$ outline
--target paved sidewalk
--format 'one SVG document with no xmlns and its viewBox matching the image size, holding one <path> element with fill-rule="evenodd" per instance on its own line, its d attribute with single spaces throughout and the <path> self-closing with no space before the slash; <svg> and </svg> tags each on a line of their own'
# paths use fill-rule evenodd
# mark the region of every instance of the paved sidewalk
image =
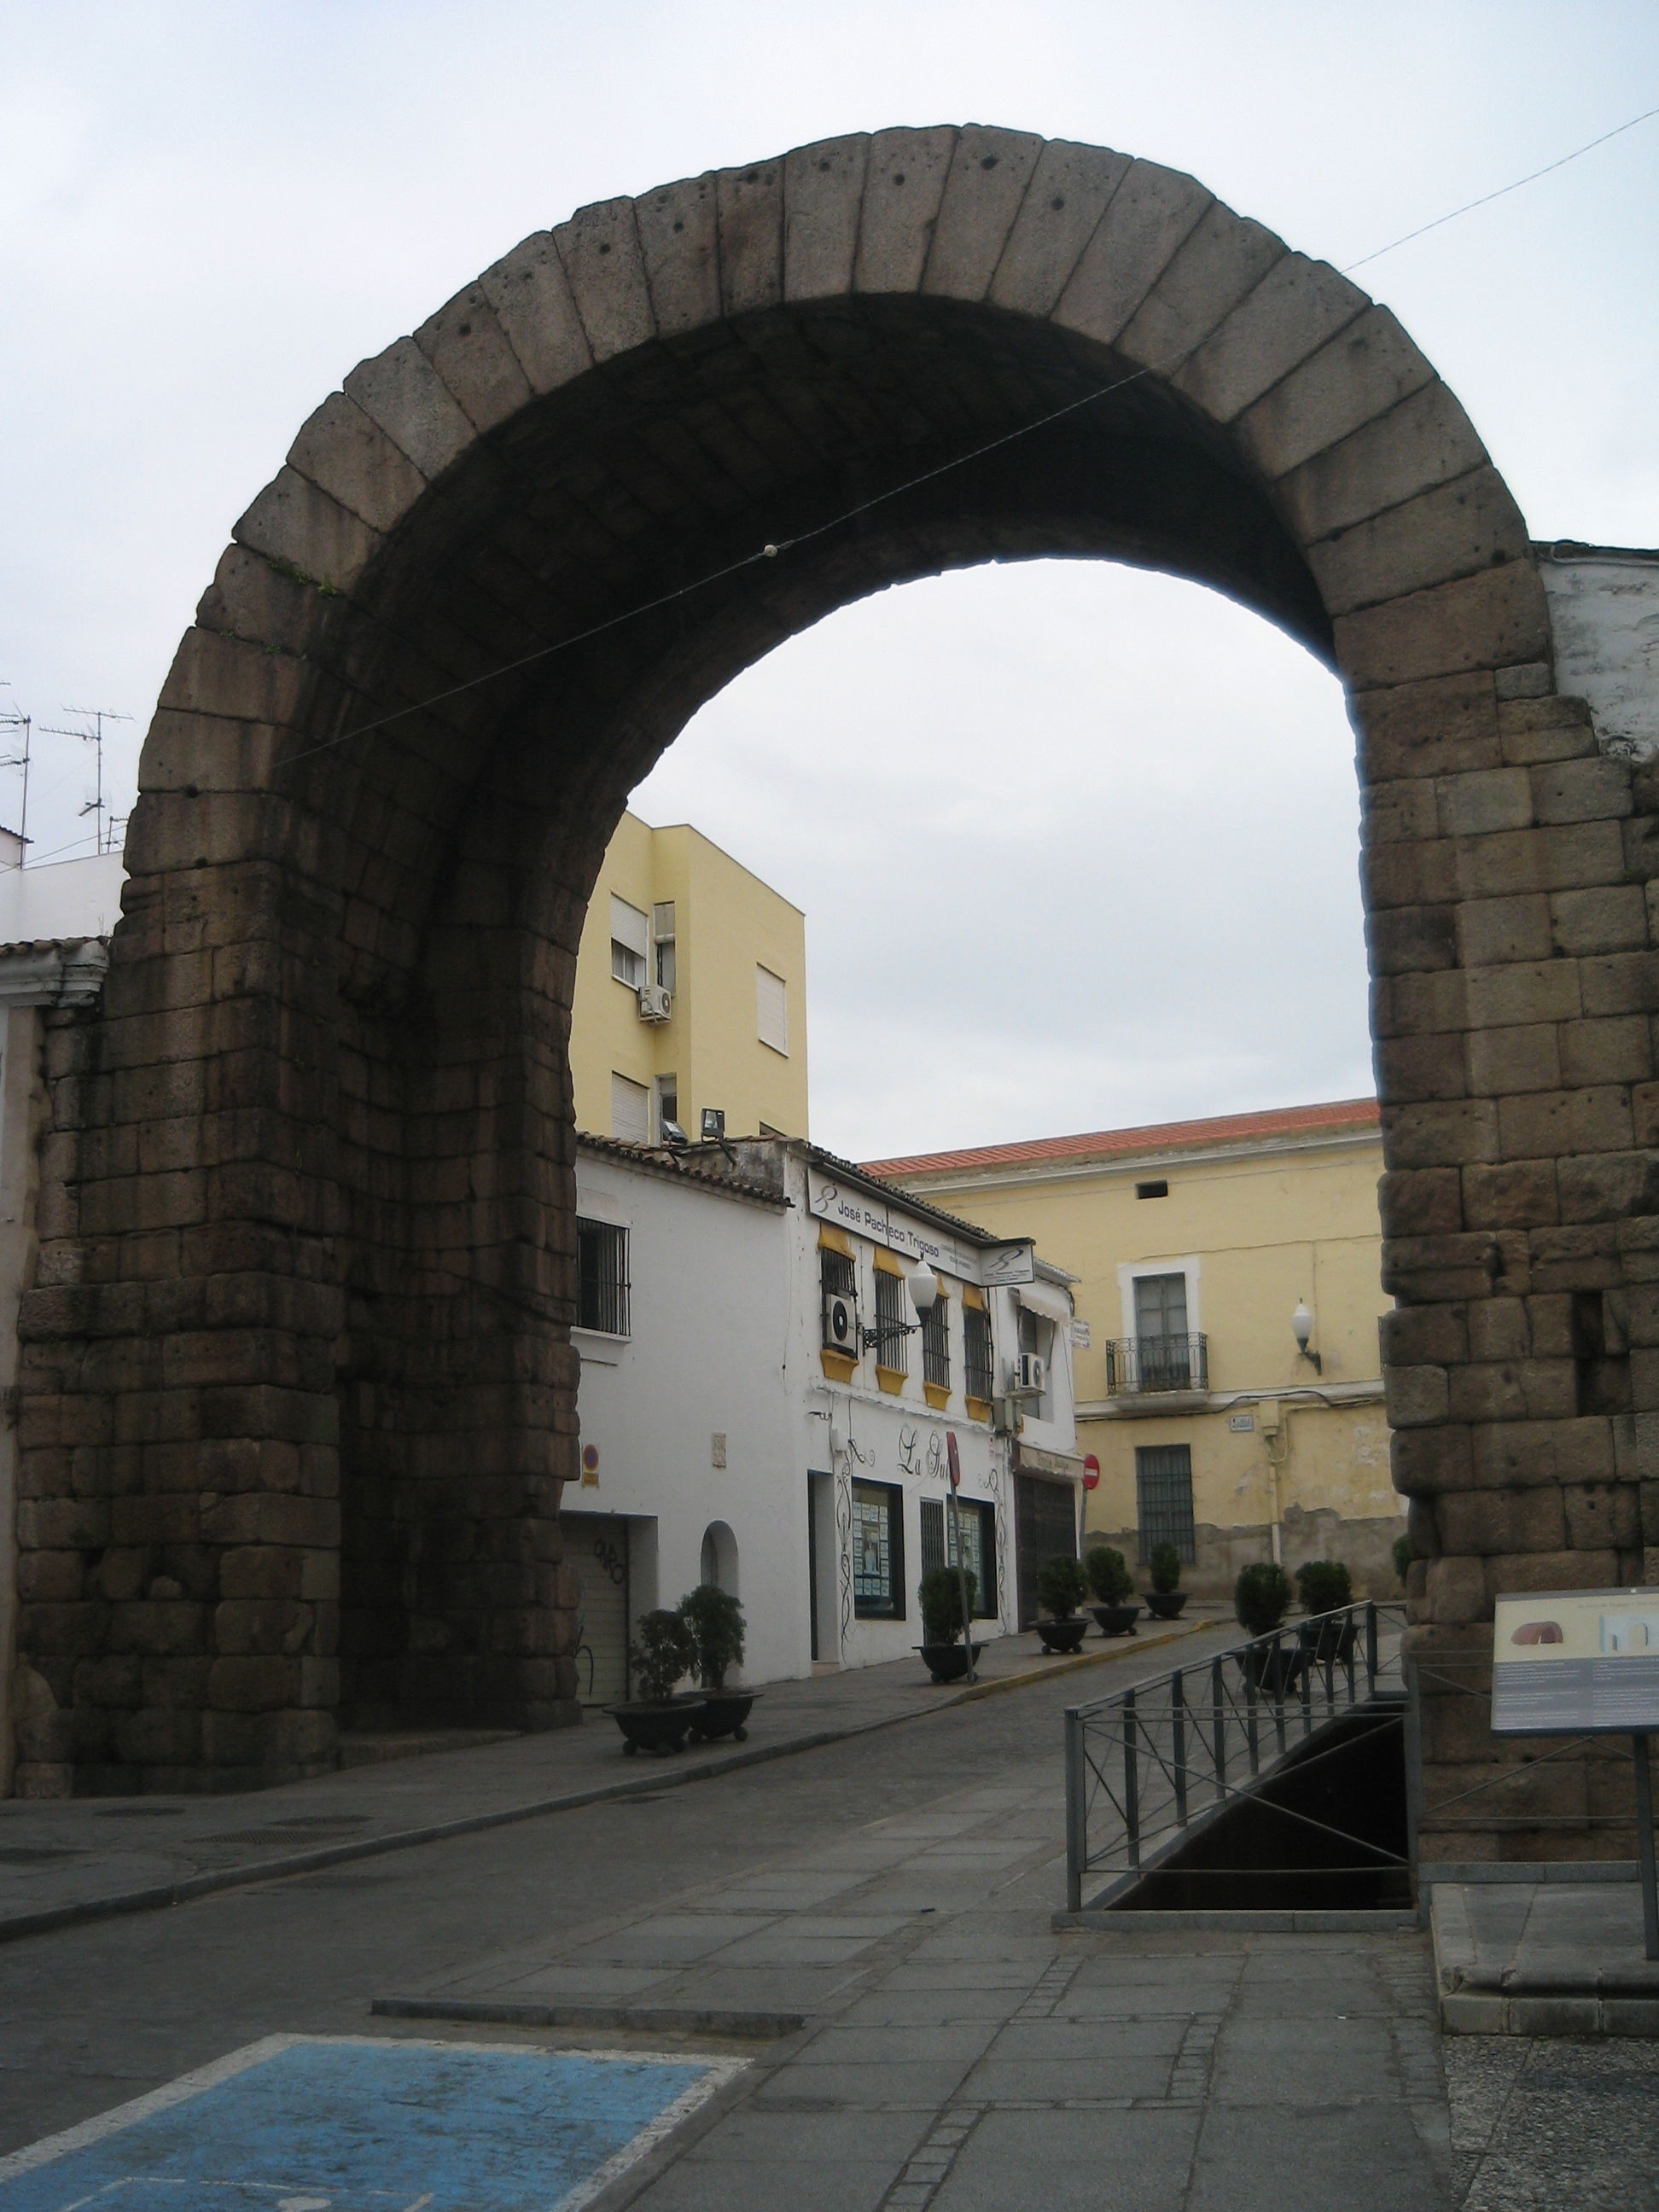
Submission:
<svg viewBox="0 0 1659 2212">
<path fill-rule="evenodd" d="M 1078 1659 L 1045 1658 L 1033 1634 L 997 1640 L 982 1655 L 978 1687 L 933 1686 L 917 1659 L 769 1686 L 754 1710 L 747 1742 L 695 1746 L 676 1758 L 625 1758 L 614 1724 L 596 1712 L 581 1727 L 349 1768 L 306 1783 L 228 1797 L 182 1796 L 0 1802 L 0 1942 L 108 1913 L 159 1909 L 233 1886 L 318 1869 L 625 1795 L 656 1792 L 1033 1684 L 1074 1674 L 1079 1698 L 1106 1691 L 1114 1668 L 1172 1643 L 1214 1633 L 1218 1608 L 1208 1606 L 1157 1632 L 1088 1644 Z M 1225 1642 L 1238 1633 L 1227 1613 Z"/>
<path fill-rule="evenodd" d="M 1126 1916 L 1120 1929 L 1055 1931 L 1052 1918 L 1063 1896 L 1063 1786 L 1058 1759 L 945 1792 L 928 1808 L 889 1816 L 599 1925 L 507 1951 L 376 2001 L 379 2017 L 431 2036 L 448 2022 L 613 2039 L 619 2030 L 654 2046 L 718 2038 L 755 2056 L 724 2102 L 605 2202 L 654 2212 L 1006 2212 L 1030 2204 L 1060 2212 L 1132 2205 L 1143 2212 L 1435 2212 L 1453 2203 L 1450 2142 L 1425 1945 L 1419 1933 L 1304 1936 L 1165 1930 L 1149 1915 Z"/>
</svg>

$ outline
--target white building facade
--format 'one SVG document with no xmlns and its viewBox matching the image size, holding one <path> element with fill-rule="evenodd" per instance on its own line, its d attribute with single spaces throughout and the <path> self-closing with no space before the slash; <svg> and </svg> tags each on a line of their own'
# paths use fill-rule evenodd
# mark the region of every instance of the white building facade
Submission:
<svg viewBox="0 0 1659 2212">
<path fill-rule="evenodd" d="M 1082 1467 L 1074 1449 L 1070 1282 L 1024 1243 L 973 1228 L 800 1141 L 768 1137 L 671 1154 L 583 1138 L 578 1152 L 582 1479 L 562 1499 L 568 1560 L 584 1584 L 578 1694 L 595 1705 L 625 1694 L 625 1642 L 640 1613 L 711 1579 L 738 1595 L 748 1620 L 747 1684 L 905 1657 L 922 1638 L 915 1590 L 924 1571 L 962 1554 L 975 1576 L 981 1634 L 1007 1634 L 1034 1615 L 1034 1569 L 1042 1556 L 1076 1550 Z M 938 1298 L 919 1324 L 908 1282 L 924 1261 L 938 1283 Z M 960 1476 L 953 1535 L 949 1473 L 952 1438 Z"/>
</svg>

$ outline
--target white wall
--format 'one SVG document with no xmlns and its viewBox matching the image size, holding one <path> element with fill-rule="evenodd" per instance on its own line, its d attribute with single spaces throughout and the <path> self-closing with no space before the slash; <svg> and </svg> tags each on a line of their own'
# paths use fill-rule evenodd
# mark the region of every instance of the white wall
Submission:
<svg viewBox="0 0 1659 2212">
<path fill-rule="evenodd" d="M 1557 690 L 1587 700 L 1603 750 L 1644 760 L 1659 751 L 1659 553 L 1564 545 L 1545 550 L 1539 565 L 1551 610 L 1554 637 Z"/>
<path fill-rule="evenodd" d="M 121 854 L 112 854 L 38 866 L 0 869 L 0 945 L 107 936 L 121 916 L 120 893 L 126 872 Z"/>
<path fill-rule="evenodd" d="M 578 1407 L 583 1445 L 599 1449 L 598 1483 L 567 1486 L 562 1504 L 568 1511 L 622 1514 L 654 1522 L 654 1575 L 649 1542 L 636 1543 L 631 1599 L 634 1618 L 657 1603 L 672 1607 L 699 1581 L 703 1535 L 712 1522 L 726 1522 L 737 1539 L 738 1597 L 748 1621 L 744 1680 L 752 1685 L 809 1672 L 807 1493 L 804 1456 L 787 1411 L 783 1368 L 789 1327 L 784 1219 L 778 1210 L 578 1152 L 578 1213 L 629 1227 L 632 1333 L 626 1342 L 577 1330 L 573 1337 L 583 1358 Z M 725 1468 L 713 1465 L 714 1435 L 725 1437 Z"/>
</svg>

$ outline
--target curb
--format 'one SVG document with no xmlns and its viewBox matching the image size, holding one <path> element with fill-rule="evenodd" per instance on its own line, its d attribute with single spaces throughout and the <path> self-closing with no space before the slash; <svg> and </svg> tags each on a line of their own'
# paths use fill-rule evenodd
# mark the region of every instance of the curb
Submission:
<svg viewBox="0 0 1659 2212">
<path fill-rule="evenodd" d="M 654 1765 L 649 1772 L 516 1805 L 191 1875 L 173 1881 L 0 1917 L 0 1945 L 89 1922 L 173 1907 L 224 1891 L 305 1874 L 645 1792 L 682 1786 L 933 1716 L 960 1705 L 1153 1649 L 1195 1633 L 1201 1623 L 1141 1644 L 1126 1637 L 1111 1650 L 1086 1654 L 952 1692 L 926 1707 L 799 1735 L 780 1742 L 734 1750 L 701 1765 L 665 1773 Z"/>
<path fill-rule="evenodd" d="M 635 2007 L 588 2003 L 540 2004 L 526 2001 L 384 1996 L 371 2001 L 370 2014 L 388 2018 L 616 2032 L 704 2034 L 774 2040 L 799 2032 L 809 2015 L 799 2012 L 685 2007 Z"/>
</svg>

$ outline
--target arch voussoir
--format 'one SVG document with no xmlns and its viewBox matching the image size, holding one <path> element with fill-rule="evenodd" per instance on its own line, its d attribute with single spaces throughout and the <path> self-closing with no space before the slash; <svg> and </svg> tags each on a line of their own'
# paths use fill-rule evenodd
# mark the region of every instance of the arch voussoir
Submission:
<svg viewBox="0 0 1659 2212">
<path fill-rule="evenodd" d="M 854 269 L 854 289 L 861 294 L 911 294 L 919 291 L 958 134 L 951 126 L 880 131 L 871 139 Z"/>
<path fill-rule="evenodd" d="M 1060 141 L 1044 144 L 992 280 L 988 295 L 993 304 L 1016 313 L 1044 317 L 1052 314 L 1113 198 L 1133 166 L 1129 157 L 1112 150 Z"/>
<path fill-rule="evenodd" d="M 784 163 L 784 298 L 790 302 L 843 298 L 854 289 L 854 273 L 872 142 L 868 134 L 855 134 L 793 149 Z"/>
</svg>

